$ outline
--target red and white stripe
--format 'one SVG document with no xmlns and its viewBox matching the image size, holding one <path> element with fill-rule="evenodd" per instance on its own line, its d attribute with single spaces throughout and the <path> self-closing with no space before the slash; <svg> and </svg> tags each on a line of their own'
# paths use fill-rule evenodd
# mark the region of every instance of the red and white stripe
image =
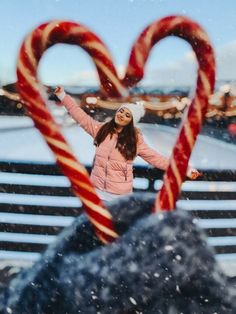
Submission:
<svg viewBox="0 0 236 314">
<path fill-rule="evenodd" d="M 76 23 L 55 21 L 50 23 L 41 25 L 30 34 L 25 40 L 20 50 L 17 69 L 18 83 L 18 88 L 21 96 L 24 100 L 28 110 L 35 123 L 36 127 L 40 130 L 48 144 L 54 153 L 57 161 L 65 175 L 70 179 L 71 185 L 76 195 L 81 199 L 90 220 L 94 226 L 97 234 L 103 242 L 109 242 L 113 240 L 118 236 L 114 229 L 111 215 L 102 203 L 90 181 L 89 176 L 84 166 L 75 158 L 74 154 L 62 135 L 59 127 L 54 120 L 48 109 L 45 105 L 40 93 L 41 88 L 37 78 L 37 69 L 39 61 L 46 49 L 55 44 L 60 42 L 78 45 L 87 51 L 95 63 L 100 77 L 103 90 L 110 95 L 122 96 L 126 90 L 122 85 L 117 75 L 109 53 L 106 47 L 98 37 L 84 27 Z"/>
<path fill-rule="evenodd" d="M 197 136 L 200 131 L 203 120 L 207 110 L 209 96 L 213 93 L 215 80 L 215 63 L 214 52 L 207 35 L 204 31 L 198 24 L 187 18 L 182 16 L 169 16 L 149 25 L 141 34 L 136 41 L 132 49 L 125 77 L 123 81 L 127 87 L 133 86 L 143 78 L 145 65 L 152 47 L 162 39 L 168 36 L 176 36 L 184 39 L 191 45 L 196 55 L 199 66 L 196 90 L 194 98 L 188 110 L 186 117 L 183 122 L 171 157 L 168 169 L 164 176 L 163 185 L 157 196 L 154 211 L 165 210 L 171 210 L 175 209 L 177 199 L 179 195 L 182 183 L 185 177 L 190 156 Z"/>
<path fill-rule="evenodd" d="M 118 236 L 114 228 L 111 215 L 104 207 L 96 193 L 90 181 L 89 176 L 84 166 L 77 161 L 71 149 L 61 134 L 60 129 L 45 105 L 40 93 L 41 88 L 37 77 L 37 70 L 38 64 L 45 50 L 57 43 L 66 43 L 80 46 L 91 56 L 96 66 L 99 76 L 102 90 L 110 97 L 121 97 L 126 95 L 128 87 L 132 86 L 141 80 L 144 74 L 144 68 L 151 49 L 159 40 L 167 36 L 174 35 L 187 40 L 192 46 L 196 54 L 199 65 L 196 95 L 188 111 L 187 117 L 183 124 L 171 158 L 169 167 L 164 177 L 164 184 L 156 199 L 155 211 L 174 209 L 183 179 L 185 175 L 189 158 L 207 108 L 207 102 L 209 95 L 213 92 L 215 76 L 215 64 L 213 50 L 205 33 L 199 25 L 184 17 L 174 17 L 170 16 L 153 23 L 145 29 L 136 42 L 132 50 L 125 78 L 121 81 L 118 77 L 108 50 L 99 38 L 83 26 L 72 22 L 56 21 L 39 26 L 26 38 L 20 50 L 17 69 L 18 83 L 18 88 L 28 110 L 35 123 L 36 127 L 40 130 L 48 144 L 54 153 L 57 161 L 63 172 L 70 180 L 74 192 L 81 200 L 88 216 L 102 242 L 106 243 L 114 240 Z"/>
</svg>

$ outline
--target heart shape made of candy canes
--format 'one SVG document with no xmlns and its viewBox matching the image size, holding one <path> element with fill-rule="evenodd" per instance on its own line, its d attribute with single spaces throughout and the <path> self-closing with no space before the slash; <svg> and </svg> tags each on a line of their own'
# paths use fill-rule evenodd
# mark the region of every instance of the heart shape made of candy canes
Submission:
<svg viewBox="0 0 236 314">
<path fill-rule="evenodd" d="M 174 210 L 175 206 L 186 172 L 189 159 L 197 136 L 200 130 L 207 108 L 209 96 L 213 93 L 215 80 L 215 63 L 214 52 L 207 35 L 199 25 L 188 18 L 181 16 L 168 16 L 149 25 L 140 35 L 133 46 L 124 79 L 119 78 L 108 50 L 99 37 L 82 25 L 68 21 L 53 21 L 42 25 L 35 29 L 25 40 L 20 49 L 17 68 L 18 84 L 18 89 L 36 126 L 43 135 L 47 143 L 54 153 L 57 161 L 63 172 L 70 180 L 73 189 L 76 195 L 81 199 L 89 219 L 94 226 L 97 234 L 104 243 L 112 241 L 118 236 L 114 229 L 111 216 L 97 195 L 90 181 L 87 171 L 75 157 L 71 149 L 61 134 L 60 129 L 47 108 L 40 93 L 42 89 L 37 78 L 37 70 L 38 64 L 45 50 L 58 43 L 65 43 L 80 46 L 90 55 L 97 69 L 101 85 L 101 90 L 110 97 L 120 97 L 128 94 L 128 88 L 135 85 L 143 78 L 145 65 L 152 47 L 159 41 L 168 36 L 176 36 L 184 39 L 191 45 L 195 53 L 199 65 L 195 95 L 184 119 L 170 159 L 169 166 L 164 176 L 163 185 L 156 198 L 154 213 L 163 210 Z"/>
</svg>

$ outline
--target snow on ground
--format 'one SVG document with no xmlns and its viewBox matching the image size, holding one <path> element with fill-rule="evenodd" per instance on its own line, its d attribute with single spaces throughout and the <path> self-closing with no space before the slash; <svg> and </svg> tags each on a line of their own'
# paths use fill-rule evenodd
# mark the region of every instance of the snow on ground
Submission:
<svg viewBox="0 0 236 314">
<path fill-rule="evenodd" d="M 197 168 L 202 169 L 236 170 L 236 163 L 235 159 L 236 153 L 236 147 L 234 144 L 230 144 L 205 135 L 199 135 L 197 139 L 196 144 L 193 149 L 190 161 L 191 165 Z M 141 128 L 148 144 L 154 147 L 158 151 L 164 155 L 169 156 L 175 143 L 178 132 L 178 129 L 166 126 L 160 125 L 142 124 Z"/>
<path fill-rule="evenodd" d="M 35 162 L 54 162 L 55 159 L 52 153 L 48 148 L 43 138 L 38 130 L 34 128 L 31 119 L 27 117 L 14 117 L 2 116 L 0 119 L 0 141 L 1 145 L 0 160 L 5 160 Z M 236 170 L 236 163 L 235 159 L 236 151 L 236 146 L 204 135 L 199 135 L 190 160 L 191 165 L 200 169 L 221 169 Z M 140 127 L 148 144 L 164 155 L 169 156 L 174 145 L 178 130 L 167 126 L 146 124 L 139 124 Z M 92 163 L 95 150 L 92 139 L 86 132 L 76 125 L 63 128 L 63 133 L 81 162 L 88 165 Z M 138 157 L 134 164 L 145 165 L 145 161 Z"/>
</svg>

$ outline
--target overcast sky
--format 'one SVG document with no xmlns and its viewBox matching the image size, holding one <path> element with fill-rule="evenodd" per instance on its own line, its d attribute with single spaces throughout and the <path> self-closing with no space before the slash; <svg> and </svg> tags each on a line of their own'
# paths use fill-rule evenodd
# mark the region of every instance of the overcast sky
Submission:
<svg viewBox="0 0 236 314">
<path fill-rule="evenodd" d="M 236 79 L 236 0 L 200 0 L 196 1 L 184 0 L 53 0 L 0 0 L 1 23 L 0 32 L 0 83 L 5 84 L 16 80 L 15 67 L 19 48 L 25 36 L 41 23 L 56 19 L 61 19 L 78 22 L 88 27 L 100 37 L 109 48 L 113 59 L 118 69 L 122 72 L 127 62 L 132 44 L 143 29 L 152 22 L 165 16 L 175 14 L 185 15 L 197 21 L 207 32 L 215 49 L 217 58 L 217 79 Z M 195 79 L 196 64 L 189 45 L 181 39 L 167 38 L 154 47 L 147 65 L 145 78 L 142 84 L 153 85 L 179 85 L 193 83 Z M 42 59 L 39 71 L 40 77 L 44 84 L 97 85 L 93 64 L 87 55 L 79 48 L 66 45 L 56 45 L 48 50 Z"/>
</svg>

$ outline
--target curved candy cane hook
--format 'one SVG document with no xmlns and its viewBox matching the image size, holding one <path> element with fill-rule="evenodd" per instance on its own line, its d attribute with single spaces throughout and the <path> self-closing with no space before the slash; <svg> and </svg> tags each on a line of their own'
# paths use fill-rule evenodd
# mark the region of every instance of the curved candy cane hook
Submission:
<svg viewBox="0 0 236 314">
<path fill-rule="evenodd" d="M 64 21 L 52 21 L 54 22 L 44 24 L 35 29 L 25 40 L 20 49 L 17 68 L 18 84 L 18 89 L 33 120 L 36 126 L 43 135 L 47 143 L 54 153 L 57 161 L 63 172 L 69 179 L 75 193 L 81 200 L 85 208 L 86 212 L 100 239 L 104 242 L 109 242 L 116 238 L 117 234 L 114 229 L 111 215 L 104 207 L 102 203 L 90 181 L 89 176 L 84 166 L 77 161 L 72 151 L 62 135 L 59 127 L 56 123 L 45 104 L 40 94 L 40 85 L 37 78 L 37 67 L 42 56 L 46 49 L 57 43 L 67 43 L 79 46 L 88 52 L 95 64 L 98 72 L 101 84 L 103 90 L 110 95 L 121 95 L 127 91 L 122 85 L 118 78 L 116 71 L 109 53 L 107 49 L 103 43 L 96 35 L 80 24 Z"/>
<path fill-rule="evenodd" d="M 40 93 L 40 85 L 37 79 L 37 66 L 45 50 L 57 43 L 66 43 L 80 46 L 87 51 L 94 61 L 99 75 L 102 89 L 106 94 L 113 97 L 126 95 L 128 87 L 133 85 L 143 77 L 145 63 L 153 45 L 166 36 L 174 35 L 185 39 L 191 44 L 196 54 L 199 64 L 196 94 L 187 115 L 182 127 L 170 161 L 170 165 L 164 177 L 164 184 L 156 200 L 155 211 L 174 209 L 178 195 L 186 170 L 188 161 L 207 108 L 208 96 L 213 92 L 215 76 L 215 64 L 213 50 L 205 33 L 200 26 L 185 17 L 170 16 L 153 23 L 145 29 L 136 42 L 132 50 L 130 59 L 125 78 L 121 81 L 117 75 L 111 57 L 105 46 L 99 38 L 82 25 L 70 22 L 59 21 L 43 24 L 33 31 L 25 40 L 20 50 L 17 70 L 18 82 L 18 88 L 28 110 L 35 123 L 36 127 L 40 130 L 56 157 L 57 161 L 65 175 L 70 179 L 73 189 L 84 205 L 86 212 L 98 235 L 103 242 L 111 242 L 118 236 L 114 229 L 111 215 L 104 207 L 96 193 L 90 181 L 86 170 L 76 159 L 61 133 L 59 128 L 45 105 Z"/>
<path fill-rule="evenodd" d="M 125 77 L 123 81 L 124 85 L 129 86 L 133 86 L 143 78 L 145 65 L 152 47 L 159 41 L 165 37 L 170 36 L 176 36 L 184 39 L 191 45 L 196 55 L 199 66 L 195 95 L 189 108 L 186 117 L 183 119 L 181 128 L 171 156 L 169 166 L 164 176 L 163 185 L 157 196 L 154 211 L 165 210 L 171 210 L 175 209 L 176 203 L 180 192 L 181 186 L 186 174 L 188 163 L 196 138 L 200 131 L 207 109 L 209 96 L 213 93 L 215 80 L 215 63 L 214 52 L 207 35 L 199 25 L 188 18 L 181 16 L 169 16 L 149 25 L 140 35 L 133 46 L 130 57 Z"/>
</svg>

